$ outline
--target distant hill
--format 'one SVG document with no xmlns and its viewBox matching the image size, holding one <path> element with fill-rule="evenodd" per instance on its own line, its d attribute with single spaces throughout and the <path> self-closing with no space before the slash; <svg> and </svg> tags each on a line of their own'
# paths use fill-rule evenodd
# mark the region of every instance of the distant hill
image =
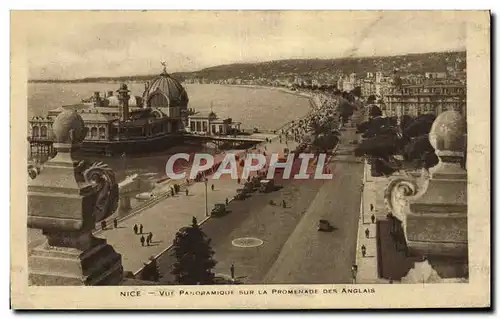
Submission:
<svg viewBox="0 0 500 319">
<path fill-rule="evenodd" d="M 446 71 L 447 66 L 453 66 L 458 62 L 460 68 L 465 68 L 466 51 L 456 52 L 439 52 L 377 57 L 360 57 L 329 59 L 299 59 L 281 60 L 257 63 L 240 63 L 216 66 L 193 72 L 175 72 L 171 76 L 181 81 L 188 79 L 203 79 L 207 81 L 214 81 L 235 78 L 246 80 L 258 78 L 275 79 L 286 77 L 303 76 L 316 76 L 327 73 L 336 73 L 341 70 L 345 75 L 354 72 L 360 74 L 379 71 L 386 72 L 391 72 L 398 67 L 402 72 L 415 73 Z M 70 80 L 32 80 L 29 82 L 72 82 L 76 83 L 85 82 L 128 81 L 145 81 L 154 78 L 158 74 L 138 75 L 111 77 L 92 77 Z"/>
</svg>

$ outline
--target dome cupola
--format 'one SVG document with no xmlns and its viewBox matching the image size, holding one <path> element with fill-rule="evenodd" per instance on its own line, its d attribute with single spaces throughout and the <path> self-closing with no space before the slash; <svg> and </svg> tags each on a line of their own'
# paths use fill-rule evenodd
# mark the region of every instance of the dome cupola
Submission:
<svg viewBox="0 0 500 319">
<path fill-rule="evenodd" d="M 146 106 L 155 108 L 158 107 L 178 107 L 187 108 L 188 100 L 189 102 L 188 96 L 184 88 L 180 83 L 180 82 L 170 76 L 167 72 L 164 63 L 162 63 L 164 68 L 162 73 L 152 81 L 145 84 L 145 90 L 143 95 L 143 99 Z"/>
</svg>

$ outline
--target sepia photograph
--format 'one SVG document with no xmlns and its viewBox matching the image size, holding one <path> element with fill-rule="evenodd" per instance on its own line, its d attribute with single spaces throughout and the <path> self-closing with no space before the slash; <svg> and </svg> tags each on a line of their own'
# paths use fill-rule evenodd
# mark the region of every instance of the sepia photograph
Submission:
<svg viewBox="0 0 500 319">
<path fill-rule="evenodd" d="M 165 308 L 250 308 L 303 307 L 309 302 L 312 308 L 357 308 L 363 297 L 382 307 L 409 307 L 420 305 L 423 300 L 399 301 L 397 295 L 442 293 L 443 299 L 428 298 L 429 305 L 455 307 L 454 291 L 468 291 L 463 297 L 474 295 L 467 306 L 489 305 L 489 195 L 489 11 L 12 11 L 11 15 L 12 69 L 12 127 L 12 162 L 22 170 L 12 176 L 12 188 L 25 189 L 12 212 L 12 242 L 14 290 L 44 297 L 37 302 L 18 301 L 24 307 L 52 304 L 62 307 L 78 307 L 78 297 L 58 301 L 71 286 L 101 308 L 125 303 L 132 308 L 166 302 Z M 358 300 L 339 305 L 340 296 Z M 54 288 L 59 297 L 42 292 Z"/>
</svg>

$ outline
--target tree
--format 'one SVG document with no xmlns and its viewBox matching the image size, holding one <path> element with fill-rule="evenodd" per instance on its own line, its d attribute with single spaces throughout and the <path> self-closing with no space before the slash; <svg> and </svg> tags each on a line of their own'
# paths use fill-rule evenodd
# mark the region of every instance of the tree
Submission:
<svg viewBox="0 0 500 319">
<path fill-rule="evenodd" d="M 354 96 L 359 98 L 360 96 L 361 98 L 362 90 L 361 92 L 361 88 L 362 87 L 358 86 L 354 88 L 351 92 Z"/>
<path fill-rule="evenodd" d="M 374 95 L 370 95 L 369 97 L 368 95 L 367 102 L 369 104 L 374 104 L 376 101 L 376 96 Z"/>
<path fill-rule="evenodd" d="M 329 132 L 331 133 L 320 134 L 314 139 L 313 146 L 324 151 L 325 152 L 330 149 L 333 149 L 337 144 L 339 140 L 339 134 L 335 132 Z"/>
<path fill-rule="evenodd" d="M 145 267 L 141 273 L 141 280 L 152 281 L 157 282 L 159 281 L 161 277 L 155 257 L 151 257 L 148 263 L 145 263 Z"/>
<path fill-rule="evenodd" d="M 404 127 L 403 135 L 410 138 L 425 135 L 429 133 L 433 123 L 436 117 L 434 114 L 423 114 L 414 119 Z"/>
<path fill-rule="evenodd" d="M 412 138 L 404 147 L 403 154 L 405 160 L 413 162 L 418 168 L 429 168 L 435 166 L 439 160 L 436 154 L 434 149 L 429 141 L 428 135 L 423 135 L 416 137 Z"/>
<path fill-rule="evenodd" d="M 373 104 L 374 105 L 370 105 L 369 108 L 368 114 L 369 118 L 374 118 L 382 116 L 382 112 L 380 108 L 377 105 Z"/>
<path fill-rule="evenodd" d="M 364 140 L 358 145 L 354 151 L 355 157 L 367 156 L 389 160 L 390 157 L 398 152 L 400 148 L 399 142 L 398 138 L 394 135 L 379 135 Z"/>
<path fill-rule="evenodd" d="M 395 119 L 390 118 L 376 117 L 378 118 L 373 118 L 367 122 L 362 123 L 358 128 L 362 134 L 362 138 L 370 138 L 375 136 L 384 135 L 397 135 L 397 130 L 396 126 Z"/>
<path fill-rule="evenodd" d="M 350 103 L 347 99 L 342 99 L 339 104 L 338 110 L 340 114 L 339 116 L 343 123 L 347 122 L 348 119 L 352 116 L 354 112 L 355 106 Z"/>
<path fill-rule="evenodd" d="M 178 284 L 190 285 L 203 284 L 214 284 L 214 275 L 212 271 L 217 262 L 213 259 L 214 252 L 211 247 L 210 243 L 211 241 L 200 228 L 195 217 L 193 217 L 191 226 L 182 228 L 177 233 L 173 245 L 173 254 L 176 258 L 176 262 L 173 266 L 172 274 L 174 275 Z"/>
<path fill-rule="evenodd" d="M 401 163 L 393 157 L 402 149 L 403 140 L 398 137 L 396 126 L 397 122 L 395 118 L 390 118 L 376 117 L 371 119 L 367 122 L 364 122 L 357 126 L 357 130 L 361 133 L 364 140 L 358 145 L 354 151 L 356 157 L 366 156 L 370 159 L 373 176 L 389 175 L 401 168 Z"/>
</svg>

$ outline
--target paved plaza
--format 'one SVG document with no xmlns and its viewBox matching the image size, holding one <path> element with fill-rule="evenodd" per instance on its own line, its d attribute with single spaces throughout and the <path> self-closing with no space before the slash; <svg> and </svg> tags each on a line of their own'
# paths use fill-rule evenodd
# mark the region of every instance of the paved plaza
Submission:
<svg viewBox="0 0 500 319">
<path fill-rule="evenodd" d="M 116 251 L 122 254 L 124 270 L 137 272 L 151 256 L 157 256 L 171 245 L 177 231 L 182 227 L 191 225 L 192 217 L 197 217 L 199 222 L 203 222 L 207 217 L 205 213 L 205 185 L 202 181 L 189 186 L 189 193 L 187 197 L 183 190 L 176 196 L 167 198 L 135 215 L 119 223 L 119 228 L 106 230 L 98 233 L 98 237 L 105 238 L 114 247 Z M 236 190 L 243 186 L 236 181 L 228 178 L 222 178 L 218 180 L 209 179 L 207 190 L 208 209 L 209 213 L 216 203 L 225 203 L 226 199 L 231 200 L 236 194 Z M 140 240 L 141 235 L 135 235 L 132 228 L 136 225 L 142 224 L 144 233 L 148 234 L 150 231 L 153 235 L 153 242 L 151 246 L 142 247 Z M 268 152 L 282 152 L 284 147 L 294 147 L 296 143 L 288 141 L 288 146 L 284 143 L 280 144 L 276 137 L 272 142 L 260 145 L 260 149 L 266 148 Z M 214 191 L 210 190 L 213 183 Z"/>
</svg>

